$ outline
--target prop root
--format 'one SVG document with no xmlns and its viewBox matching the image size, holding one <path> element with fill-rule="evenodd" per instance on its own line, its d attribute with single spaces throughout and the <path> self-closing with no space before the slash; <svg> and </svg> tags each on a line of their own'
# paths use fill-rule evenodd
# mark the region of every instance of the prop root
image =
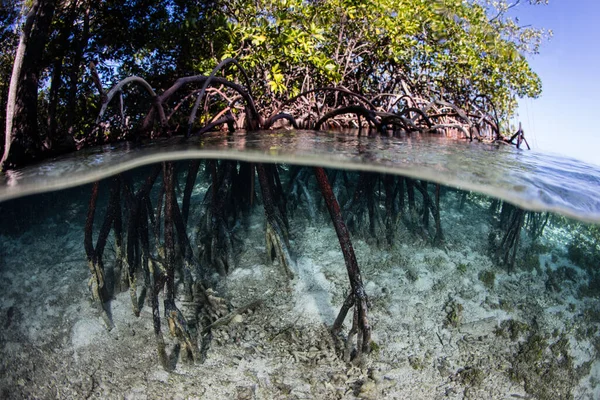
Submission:
<svg viewBox="0 0 600 400">
<path fill-rule="evenodd" d="M 347 339 L 347 346 L 345 354 L 345 359 L 350 359 L 352 355 L 350 347 L 355 335 L 357 336 L 356 358 L 360 358 L 362 353 L 368 353 L 370 348 L 370 340 L 371 328 L 368 321 L 367 314 L 368 309 L 367 304 L 367 298 L 358 265 L 350 239 L 349 233 L 342 217 L 339 205 L 334 195 L 326 174 L 323 168 L 315 167 L 314 170 L 317 181 L 332 220 L 339 240 L 346 265 L 351 287 L 351 292 L 344 303 L 336 319 L 332 328 L 332 332 L 335 336 L 340 332 L 345 318 L 351 307 L 354 306 L 353 323 Z"/>
</svg>

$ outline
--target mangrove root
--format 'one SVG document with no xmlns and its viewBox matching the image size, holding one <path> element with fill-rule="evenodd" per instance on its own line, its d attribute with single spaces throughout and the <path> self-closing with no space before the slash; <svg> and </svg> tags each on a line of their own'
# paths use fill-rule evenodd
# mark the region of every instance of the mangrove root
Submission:
<svg viewBox="0 0 600 400">
<path fill-rule="evenodd" d="M 274 205 L 274 189 L 271 180 L 267 174 L 267 168 L 262 164 L 257 164 L 256 169 L 258 174 L 266 217 L 266 239 L 267 261 L 272 262 L 276 257 L 288 277 L 294 278 L 295 262 L 290 254 L 287 228 L 287 224 L 284 219 L 286 214 L 282 215 L 281 208 Z"/>
<path fill-rule="evenodd" d="M 348 311 L 354 306 L 352 327 L 349 333 L 347 340 L 346 350 L 344 355 L 345 359 L 350 359 L 354 355 L 356 359 L 359 359 L 363 353 L 368 353 L 370 349 L 370 340 L 371 328 L 368 321 L 367 314 L 368 309 L 367 304 L 367 296 L 365 292 L 357 260 L 356 259 L 348 230 L 343 220 L 338 202 L 337 202 L 326 174 L 323 168 L 315 167 L 314 169 L 316 178 L 335 228 L 344 258 L 350 282 L 351 292 L 344 303 L 336 319 L 332 328 L 332 334 L 337 335 L 340 331 Z M 357 338 L 357 345 L 354 354 L 350 347 L 355 335 Z"/>
<path fill-rule="evenodd" d="M 180 343 L 182 343 L 187 351 L 188 355 L 192 361 L 199 362 L 200 360 L 200 353 L 197 345 L 197 341 L 190 332 L 187 322 L 180 310 L 176 306 L 172 299 L 166 299 L 164 302 L 165 315 L 168 321 L 169 328 L 171 335 L 178 338 Z"/>
</svg>

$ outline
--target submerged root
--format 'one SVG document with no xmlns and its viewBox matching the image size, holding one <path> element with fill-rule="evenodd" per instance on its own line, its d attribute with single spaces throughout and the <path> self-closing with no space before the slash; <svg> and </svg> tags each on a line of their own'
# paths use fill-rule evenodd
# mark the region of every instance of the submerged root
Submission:
<svg viewBox="0 0 600 400">
<path fill-rule="evenodd" d="M 230 227 L 229 223 L 233 220 L 235 213 L 232 209 L 232 182 L 236 163 L 226 161 L 221 164 L 211 161 L 208 166 L 212 177 L 212 184 L 206 194 L 203 203 L 204 210 L 201 214 L 198 229 L 198 248 L 204 262 L 216 270 L 220 275 L 224 276 L 236 267 L 234 243 L 234 232 L 237 226 Z"/>
<path fill-rule="evenodd" d="M 177 313 L 171 307 L 171 319 L 168 318 L 171 334 L 179 340 L 183 344 L 189 359 L 196 363 L 202 363 L 206 360 L 206 355 L 212 339 L 212 329 L 219 325 L 219 321 L 223 320 L 224 317 L 231 314 L 229 302 L 223 298 L 218 296 L 216 292 L 210 288 L 206 289 L 200 281 L 195 281 L 193 285 L 191 296 L 185 296 L 186 300 L 180 302 L 182 312 Z M 200 339 L 202 343 L 201 349 L 199 349 L 197 344 Z M 169 310 L 164 311 L 169 315 Z"/>
<path fill-rule="evenodd" d="M 294 276 L 295 264 L 289 250 L 289 243 L 287 229 L 287 218 L 284 212 L 285 206 L 280 203 L 275 204 L 275 186 L 281 187 L 276 169 L 269 170 L 262 164 L 257 164 L 256 168 L 260 184 L 266 218 L 266 227 L 265 232 L 266 242 L 267 260 L 270 264 L 277 257 L 286 274 L 291 280 Z M 277 191 L 280 201 L 283 197 L 282 193 Z"/>
<path fill-rule="evenodd" d="M 88 282 L 88 286 L 92 295 L 92 300 L 97 302 L 102 313 L 102 318 L 107 329 L 110 330 L 115 326 L 110 313 L 109 302 L 110 300 L 105 283 L 104 270 L 102 264 L 98 261 L 94 262 L 89 260 L 89 267 L 92 274 Z"/>
<path fill-rule="evenodd" d="M 513 272 L 516 256 L 519 248 L 521 232 L 524 225 L 525 217 L 525 211 L 508 203 L 504 202 L 501 209 L 499 226 L 497 232 L 490 233 L 489 240 L 490 249 L 497 260 L 507 266 L 509 272 Z M 496 240 L 496 233 L 501 239 L 498 244 Z"/>
<path fill-rule="evenodd" d="M 214 290 L 210 288 L 206 289 L 198 282 L 195 287 L 195 297 L 198 301 L 199 307 L 205 323 L 208 326 L 220 318 L 221 318 L 229 312 L 229 306 L 227 300 L 218 296 Z M 207 327 L 202 330 L 206 331 Z"/>
<path fill-rule="evenodd" d="M 115 261 L 114 268 L 115 290 L 118 292 L 122 292 L 128 289 L 129 283 L 128 274 L 127 270 L 128 270 L 126 259 L 126 254 L 124 250 L 123 246 L 115 245 Z"/>
<path fill-rule="evenodd" d="M 195 337 L 191 333 L 187 321 L 179 309 L 175 305 L 174 301 L 166 300 L 164 302 L 165 313 L 168 323 L 171 335 L 178 338 L 179 342 L 183 344 L 189 356 L 193 362 L 200 362 L 200 354 Z"/>
<path fill-rule="evenodd" d="M 361 362 L 362 355 L 370 352 L 371 336 L 371 328 L 368 322 L 367 316 L 368 308 L 366 295 L 362 291 L 362 295 L 358 296 L 351 294 L 347 297 L 339 312 L 337 317 L 331 329 L 331 332 L 334 338 L 339 336 L 345 319 L 349 310 L 354 306 L 352 325 L 345 342 L 343 357 L 344 361 L 350 361 Z M 353 346 L 356 339 L 356 347 Z"/>
<path fill-rule="evenodd" d="M 374 240 L 376 237 L 376 227 L 380 221 L 375 206 L 375 191 L 376 177 L 373 173 L 362 172 L 359 177 L 358 183 L 356 187 L 353 195 L 344 208 L 345 222 L 350 231 L 356 234 L 363 234 L 367 240 Z"/>
<path fill-rule="evenodd" d="M 236 266 L 232 239 L 232 234 L 227 229 L 224 222 L 216 224 L 219 226 L 214 227 L 212 231 L 217 234 L 212 236 L 211 240 L 209 261 L 216 269 L 220 275 L 226 275 L 228 272 L 233 270 Z"/>
<path fill-rule="evenodd" d="M 88 264 L 91 274 L 88 284 L 89 289 L 92 295 L 92 299 L 95 301 L 103 302 L 107 300 L 104 297 L 102 293 L 105 284 L 104 279 L 104 273 L 102 265 L 96 260 L 89 260 Z"/>
<path fill-rule="evenodd" d="M 311 176 L 309 168 L 301 167 L 293 167 L 290 173 L 290 178 L 287 187 L 286 199 L 288 210 L 292 213 L 296 212 L 303 201 L 305 205 L 306 214 L 311 223 L 315 223 L 317 219 L 317 205 L 309 189 L 309 183 L 308 181 Z"/>
<path fill-rule="evenodd" d="M 164 338 L 162 332 L 158 332 L 155 336 L 157 347 L 157 352 L 160 364 L 166 371 L 170 371 L 172 369 L 170 364 L 166 350 L 166 346 Z"/>
<path fill-rule="evenodd" d="M 104 249 L 107 241 L 107 237 L 110 231 L 115 215 L 116 206 L 115 208 L 116 194 L 119 186 L 113 183 L 111 190 L 110 198 L 105 217 L 96 242 L 96 246 L 93 245 L 93 240 L 92 236 L 93 230 L 94 217 L 99 188 L 99 182 L 93 184 L 85 228 L 84 245 L 87 257 L 88 265 L 91 275 L 88 285 L 91 292 L 93 300 L 98 303 L 102 312 L 102 316 L 109 330 L 114 326 L 110 313 L 109 304 L 111 293 L 106 284 L 104 266 L 102 261 Z"/>
<path fill-rule="evenodd" d="M 345 262 L 352 292 L 345 301 L 332 328 L 332 332 L 336 337 L 341 330 L 348 311 L 354 306 L 353 321 L 346 343 L 346 349 L 344 353 L 344 359 L 348 360 L 352 359 L 360 360 L 363 353 L 368 353 L 370 349 L 371 328 L 368 321 L 367 314 L 368 310 L 367 299 L 359 268 L 347 228 L 343 220 L 339 205 L 323 168 L 314 167 L 315 175 L 338 237 Z M 356 349 L 351 351 L 352 344 L 356 335 Z"/>
<path fill-rule="evenodd" d="M 129 274 L 129 278 L 128 282 L 129 286 L 129 292 L 132 305 L 132 311 L 135 316 L 139 318 L 140 312 L 139 302 L 137 294 L 137 278 L 135 272 Z"/>
<path fill-rule="evenodd" d="M 198 237 L 197 245 L 204 264 L 210 266 L 219 273 L 219 275 L 224 276 L 237 267 L 234 244 L 235 237 L 233 232 L 228 229 L 224 221 L 214 221 L 209 224 L 210 228 L 206 228 L 206 224 L 203 224 L 198 230 L 206 232 Z M 210 220 L 210 212 L 203 217 Z"/>
<path fill-rule="evenodd" d="M 289 279 L 293 279 L 294 275 L 295 263 L 290 253 L 289 246 L 289 242 L 287 237 L 277 221 L 271 221 L 267 220 L 266 225 L 266 244 L 267 260 L 270 264 L 276 257 Z"/>
</svg>

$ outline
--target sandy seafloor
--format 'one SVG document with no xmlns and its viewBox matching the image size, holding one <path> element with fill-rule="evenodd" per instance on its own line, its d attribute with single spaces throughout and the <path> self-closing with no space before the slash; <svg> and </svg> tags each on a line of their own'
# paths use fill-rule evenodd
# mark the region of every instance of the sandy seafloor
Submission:
<svg viewBox="0 0 600 400">
<path fill-rule="evenodd" d="M 298 276 L 290 282 L 277 265 L 266 265 L 263 211 L 259 205 L 243 231 L 237 234 L 244 242 L 238 267 L 213 288 L 235 308 L 256 299 L 263 299 L 261 307 L 235 318 L 230 324 L 216 329 L 205 363 L 194 366 L 180 360 L 174 372 L 166 373 L 158 363 L 150 308 L 146 305 L 138 319 L 132 315 L 128 293 L 118 294 L 111 304 L 115 328 L 108 332 L 88 291 L 89 274 L 82 243 L 88 195 L 84 193 L 75 205 L 54 206 L 26 230 L 15 227 L 0 233 L 0 398 L 238 399 L 325 399 L 348 398 L 383 399 L 596 399 L 600 398 L 600 339 L 600 298 L 579 296 L 579 286 L 588 276 L 568 260 L 564 244 L 570 232 L 548 226 L 542 241 L 550 249 L 539 256 L 540 268 L 528 271 L 518 266 L 512 274 L 492 262 L 486 252 L 489 229 L 485 198 L 473 197 L 459 213 L 457 192 L 448 192 L 442 199 L 442 221 L 446 240 L 442 246 L 433 246 L 400 228 L 393 249 L 354 237 L 354 245 L 371 304 L 369 318 L 373 328 L 374 351 L 359 363 L 344 363 L 328 330 L 349 288 L 345 265 L 332 224 L 324 213 L 311 223 L 300 209 L 291 220 L 292 248 L 297 258 Z M 480 280 L 481 271 L 495 271 L 493 288 Z M 569 266 L 570 279 L 557 279 L 554 272 Z M 114 254 L 108 245 L 105 264 L 109 265 Z M 163 319 L 163 331 L 168 339 L 168 329 Z"/>
</svg>

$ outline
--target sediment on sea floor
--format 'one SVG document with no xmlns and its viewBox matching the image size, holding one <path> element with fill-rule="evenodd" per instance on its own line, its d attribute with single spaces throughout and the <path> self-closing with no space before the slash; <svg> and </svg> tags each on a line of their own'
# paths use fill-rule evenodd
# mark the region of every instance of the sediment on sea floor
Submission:
<svg viewBox="0 0 600 400">
<path fill-rule="evenodd" d="M 61 393 L 105 395 L 118 389 L 150 396 L 197 393 L 240 396 L 348 396 L 377 397 L 409 394 L 424 399 L 421 387 L 431 387 L 434 392 L 478 397 L 488 394 L 564 398 L 595 393 L 593 376 L 599 367 L 596 311 L 599 299 L 597 226 L 576 223 L 554 214 L 529 212 L 495 199 L 397 175 L 326 169 L 322 171 L 338 204 L 340 221 L 348 231 L 347 244 L 352 246 L 366 298 L 362 312 L 355 311 L 352 284 L 331 213 L 313 168 L 288 165 L 255 165 L 232 161 L 187 161 L 138 169 L 78 190 L 77 199 L 63 199 L 60 205 L 31 217 L 31 230 L 2 229 L 3 285 L 3 390 L 13 387 L 24 396 L 48 395 L 51 385 L 62 381 Z M 330 335 L 340 308 L 349 312 L 337 335 Z M 8 220 L 19 215 L 18 204 L 1 203 Z M 358 322 L 366 316 L 371 337 L 366 341 Z M 63 380 L 62 370 L 70 371 L 73 380 Z M 35 369 L 28 360 L 34 356 L 40 361 Z M 179 372 L 177 380 L 163 370 Z M 72 263 L 61 252 L 72 253 Z M 139 390 L 142 380 L 151 382 Z"/>
</svg>

